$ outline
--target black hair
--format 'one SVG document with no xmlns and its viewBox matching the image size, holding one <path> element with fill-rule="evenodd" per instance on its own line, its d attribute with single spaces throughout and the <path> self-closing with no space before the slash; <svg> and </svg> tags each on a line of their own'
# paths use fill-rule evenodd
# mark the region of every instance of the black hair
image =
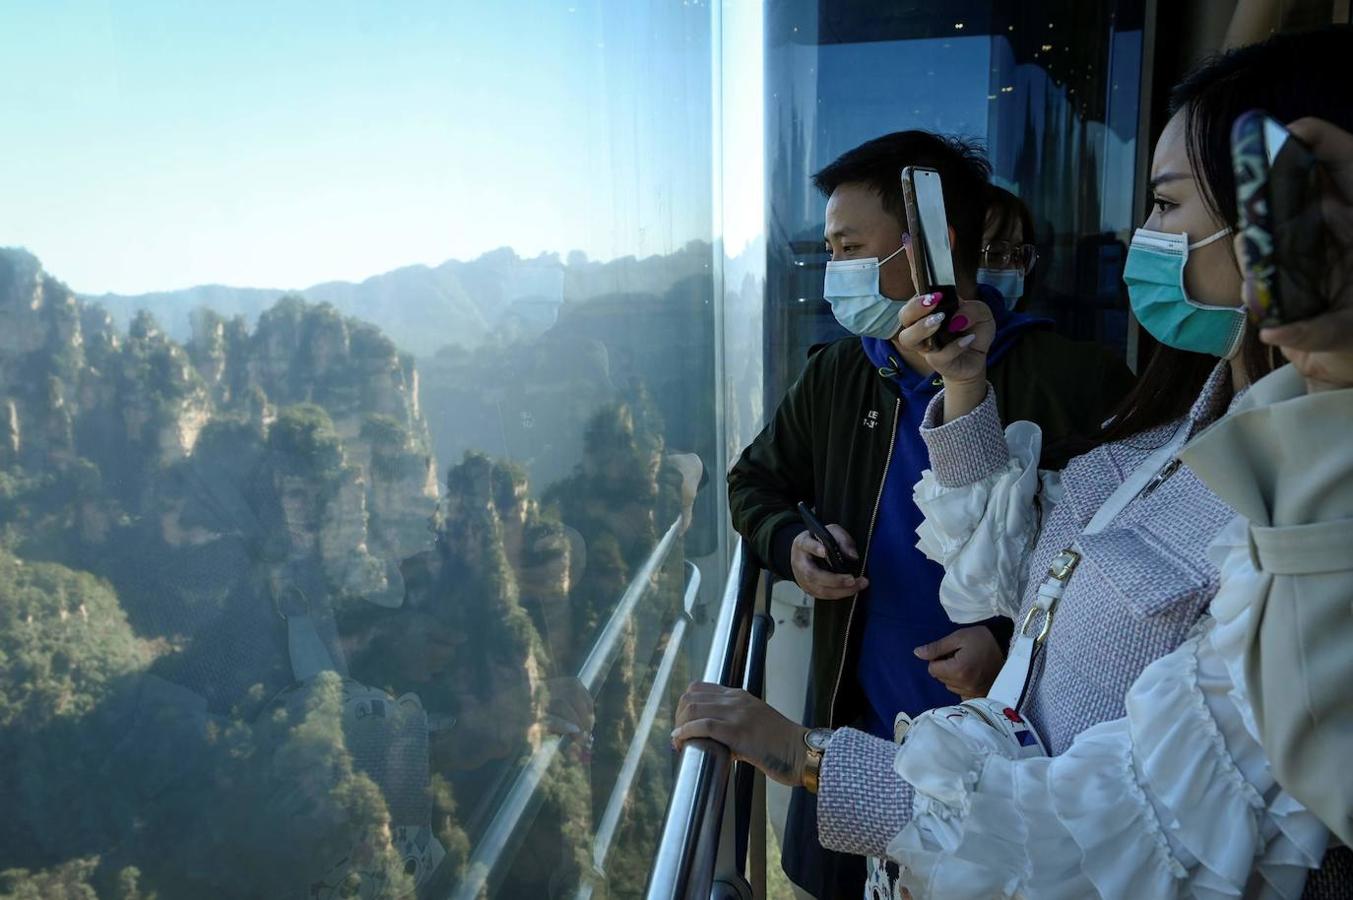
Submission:
<svg viewBox="0 0 1353 900">
<path fill-rule="evenodd" d="M 988 186 L 988 198 L 987 209 L 984 225 L 984 231 L 989 228 L 999 234 L 1006 234 L 1013 231 L 1014 225 L 1018 224 L 1022 231 L 1024 243 L 1034 243 L 1036 235 L 1031 212 L 1021 198 L 1011 192 L 993 184 Z"/>
<path fill-rule="evenodd" d="M 1284 124 L 1311 115 L 1353 132 L 1353 80 L 1347 77 L 1348 60 L 1353 59 L 1353 27 L 1331 26 L 1312 31 L 1288 33 L 1205 59 L 1170 92 L 1169 115 L 1184 111 L 1187 155 L 1204 204 L 1219 221 L 1235 226 L 1238 214 L 1230 145 L 1231 125 L 1242 112 L 1260 108 Z M 1104 440 L 1118 440 L 1174 420 L 1186 413 L 1215 365 L 1213 357 L 1158 345 L 1135 388 L 1122 403 L 1112 424 L 1102 436 Z M 1247 328 L 1241 352 L 1248 377 L 1253 382 L 1281 364 L 1279 351 L 1259 342 L 1253 328 Z"/>
<path fill-rule="evenodd" d="M 813 176 L 814 186 L 828 198 L 840 185 L 855 183 L 866 185 L 879 195 L 885 210 L 896 218 L 903 231 L 906 227 L 906 216 L 900 181 L 901 170 L 908 165 L 936 169 L 941 179 L 947 220 L 955 233 L 953 252 L 956 269 L 973 276 L 978 266 L 986 213 L 986 193 L 991 167 L 979 145 L 958 138 L 917 130 L 891 133 L 871 140 L 848 151 Z"/>
</svg>

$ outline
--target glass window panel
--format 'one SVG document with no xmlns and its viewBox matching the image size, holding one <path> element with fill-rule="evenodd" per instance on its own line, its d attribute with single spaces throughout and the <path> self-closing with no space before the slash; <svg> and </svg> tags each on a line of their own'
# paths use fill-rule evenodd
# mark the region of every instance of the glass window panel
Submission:
<svg viewBox="0 0 1353 900">
<path fill-rule="evenodd" d="M 760 6 L 600 0 L 375 6 L 355 3 L 109 4 L 78 2 L 7 9 L 0 35 L 4 218 L 0 252 L 0 737 L 1 891 L 40 896 L 87 886 L 99 897 L 630 897 L 642 891 L 674 772 L 667 736 L 676 695 L 702 671 L 709 631 L 701 610 L 720 593 L 729 537 L 721 476 L 729 454 L 760 425 L 760 320 L 764 265 L 761 195 L 716 189 L 761 175 L 760 55 L 726 51 L 729 40 L 759 46 Z M 726 63 L 747 78 L 724 96 L 719 76 Z"/>
</svg>

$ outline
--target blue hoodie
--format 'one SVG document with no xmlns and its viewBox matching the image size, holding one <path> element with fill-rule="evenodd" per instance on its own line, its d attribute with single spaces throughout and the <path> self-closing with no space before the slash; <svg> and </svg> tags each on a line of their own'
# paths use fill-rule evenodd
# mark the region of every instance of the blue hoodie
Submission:
<svg viewBox="0 0 1353 900">
<path fill-rule="evenodd" d="M 889 340 L 861 338 L 865 352 L 883 377 L 889 377 L 900 391 L 901 405 L 893 455 L 885 479 L 866 566 L 870 587 L 860 596 L 855 613 L 861 636 L 856 673 L 866 701 L 865 721 L 859 725 L 874 735 L 892 740 L 894 715 L 901 710 L 913 716 L 929 709 L 958 702 L 958 698 L 928 674 L 928 662 L 913 655 L 914 648 L 939 639 L 959 627 L 949 620 L 937 597 L 944 568 L 926 558 L 915 546 L 922 516 L 912 497 L 913 487 L 929 464 L 928 452 L 919 432 L 926 407 L 942 387 L 938 376 L 921 376 L 905 364 Z M 992 310 L 998 328 L 987 359 L 990 366 L 1008 352 L 1024 331 L 1049 321 L 1007 311 L 999 290 L 981 284 L 978 295 Z"/>
</svg>

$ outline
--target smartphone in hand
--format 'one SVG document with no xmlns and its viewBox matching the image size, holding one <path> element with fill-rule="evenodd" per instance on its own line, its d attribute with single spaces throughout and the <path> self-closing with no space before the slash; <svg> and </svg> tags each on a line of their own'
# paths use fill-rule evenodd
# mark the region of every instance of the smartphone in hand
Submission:
<svg viewBox="0 0 1353 900">
<path fill-rule="evenodd" d="M 1241 235 L 1245 246 L 1246 264 L 1255 289 L 1249 300 L 1249 318 L 1260 327 L 1275 326 L 1320 315 L 1328 309 L 1324 280 L 1328 266 L 1325 223 L 1321 203 L 1326 177 L 1310 150 L 1281 124 L 1258 109 L 1241 114 L 1234 123 L 1231 136 Z"/>
<path fill-rule="evenodd" d="M 929 168 L 908 166 L 901 171 L 902 189 L 910 240 L 913 276 L 918 294 L 941 292 L 942 299 L 934 311 L 946 313 L 945 322 L 929 341 L 933 349 L 938 349 L 962 335 L 948 330 L 947 326 L 957 312 L 959 301 L 955 281 L 946 210 L 944 204 L 941 178 L 937 171 Z"/>
<path fill-rule="evenodd" d="M 797 507 L 802 520 L 812 535 L 826 548 L 827 558 L 823 563 L 823 567 L 836 574 L 854 574 L 847 558 L 835 538 L 820 521 L 806 503 L 801 501 Z"/>
</svg>

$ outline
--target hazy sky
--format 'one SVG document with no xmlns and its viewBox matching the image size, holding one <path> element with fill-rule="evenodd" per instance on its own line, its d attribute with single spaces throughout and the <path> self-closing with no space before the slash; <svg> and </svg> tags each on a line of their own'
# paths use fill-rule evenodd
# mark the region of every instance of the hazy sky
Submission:
<svg viewBox="0 0 1353 900">
<path fill-rule="evenodd" d="M 710 9 L 704 0 L 403 0 L 399 3 L 110 0 L 0 0 L 0 245 L 24 245 L 77 291 L 130 293 L 208 283 L 294 288 L 329 279 L 357 279 L 411 263 L 470 257 L 505 244 L 525 255 L 579 249 L 596 258 L 665 252 L 710 232 Z"/>
</svg>

